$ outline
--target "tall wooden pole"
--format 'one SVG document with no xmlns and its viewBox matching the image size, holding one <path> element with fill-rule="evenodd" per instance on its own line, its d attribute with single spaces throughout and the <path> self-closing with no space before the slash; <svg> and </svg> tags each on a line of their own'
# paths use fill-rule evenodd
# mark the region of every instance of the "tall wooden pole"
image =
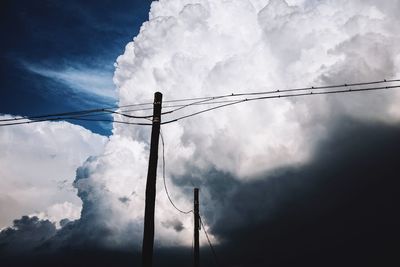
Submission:
<svg viewBox="0 0 400 267">
<path fill-rule="evenodd" d="M 199 259 L 200 255 L 199 250 L 199 233 L 200 225 L 199 206 L 199 190 L 198 188 L 194 188 L 194 267 L 199 267 Z"/>
<path fill-rule="evenodd" d="M 161 118 L 162 95 L 160 92 L 156 92 L 154 96 L 153 117 L 150 148 L 150 153 L 148 171 L 146 187 L 145 206 L 144 225 L 144 229 L 142 249 L 142 267 L 152 267 L 153 254 L 154 240 L 154 216 L 155 208 L 156 186 L 156 179 L 157 167 L 158 155 L 159 137 Z"/>
</svg>

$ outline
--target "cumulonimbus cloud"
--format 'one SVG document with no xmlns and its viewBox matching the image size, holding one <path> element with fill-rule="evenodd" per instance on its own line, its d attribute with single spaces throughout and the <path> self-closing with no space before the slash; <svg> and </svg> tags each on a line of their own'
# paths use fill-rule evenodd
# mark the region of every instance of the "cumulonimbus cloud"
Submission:
<svg viewBox="0 0 400 267">
<path fill-rule="evenodd" d="M 149 21 L 144 23 L 138 36 L 126 46 L 125 52 L 117 59 L 114 81 L 118 88 L 120 105 L 147 102 L 155 91 L 161 91 L 166 99 L 288 88 L 302 86 L 336 84 L 390 78 L 400 76 L 399 26 L 399 19 L 393 10 L 399 8 L 396 0 L 388 0 L 384 5 L 377 1 L 328 1 L 312 1 L 248 0 L 226 1 L 191 0 L 162 0 L 152 3 Z M 178 187 L 173 184 L 188 185 L 188 180 L 201 185 L 202 176 L 212 173 L 223 173 L 239 181 L 252 181 L 284 166 L 300 166 L 312 157 L 316 144 L 328 136 L 332 126 L 339 118 L 350 117 L 360 120 L 398 122 L 400 117 L 398 92 L 378 92 L 374 93 L 265 101 L 235 106 L 163 126 L 167 164 L 167 177 L 174 200 L 183 209 L 191 209 L 191 186 Z M 82 217 L 77 224 L 83 229 L 103 229 L 107 234 L 103 241 L 108 245 L 122 246 L 129 243 L 140 246 L 144 205 L 144 196 L 150 133 L 149 128 L 116 124 L 102 155 L 90 158 L 78 170 L 75 185 L 83 202 Z M 156 240 L 161 245 L 191 245 L 191 216 L 178 216 L 166 198 L 160 178 L 157 185 Z M 209 215 L 211 223 L 221 216 L 208 204 L 215 191 L 202 187 L 203 211 Z M 180 114 L 186 114 L 194 110 L 188 109 Z M 205 179 L 220 179 L 212 175 Z M 128 119 L 115 115 L 118 120 Z"/>
<path fill-rule="evenodd" d="M 282 89 L 299 86 L 335 84 L 389 78 L 399 75 L 399 49 L 395 44 L 398 39 L 398 18 L 389 10 L 396 2 L 383 6 L 377 2 L 349 1 L 200 1 L 173 0 L 153 2 L 149 21 L 144 23 L 138 36 L 126 46 L 125 53 L 117 59 L 114 80 L 119 90 L 119 103 L 123 105 L 149 101 L 154 91 L 161 91 L 166 99 L 224 94 L 231 92 L 257 91 L 278 88 Z M 398 105 L 399 95 L 396 91 L 370 94 L 272 100 L 232 107 L 163 126 L 163 131 L 166 142 L 167 176 L 182 185 L 196 170 L 199 176 L 212 170 L 228 173 L 239 180 L 248 180 L 283 166 L 304 164 L 311 157 L 316 144 L 329 134 L 331 124 L 339 117 L 350 117 L 366 120 L 382 120 L 394 122 L 399 120 Z M 106 147 L 105 154 L 86 163 L 82 168 L 87 171 L 87 176 L 77 178 L 76 187 L 85 197 L 93 199 L 100 218 L 104 218 L 101 208 L 113 211 L 113 227 L 131 222 L 141 227 L 143 215 L 145 183 L 150 132 L 148 128 L 114 124 L 114 133 Z M 191 218 L 180 217 L 184 230 L 176 232 L 166 223 L 177 217 L 168 202 L 159 179 L 156 215 L 157 229 L 157 240 L 164 244 L 176 243 L 191 245 Z M 178 206 L 191 209 L 190 187 L 173 187 L 172 191 Z M 212 197 L 204 187 L 203 194 L 205 201 Z M 133 236 L 140 240 L 141 233 L 138 229 Z M 127 119 L 116 115 L 119 120 Z M 126 197 L 129 201 L 119 201 Z"/>
</svg>

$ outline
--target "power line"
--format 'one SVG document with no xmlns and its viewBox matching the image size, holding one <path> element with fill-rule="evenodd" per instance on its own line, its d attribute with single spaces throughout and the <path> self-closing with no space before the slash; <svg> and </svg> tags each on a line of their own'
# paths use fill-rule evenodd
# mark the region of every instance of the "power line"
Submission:
<svg viewBox="0 0 400 267">
<path fill-rule="evenodd" d="M 153 103 L 137 103 L 139 104 L 134 104 L 118 106 L 112 106 L 101 108 L 83 110 L 66 112 L 58 113 L 48 114 L 29 116 L 24 116 L 17 118 L 4 119 L 0 119 L 0 122 L 7 121 L 12 121 L 25 120 L 27 119 L 31 120 L 35 120 L 49 118 L 54 117 L 71 116 L 82 115 L 96 113 L 105 113 L 103 112 L 113 113 L 115 112 L 111 110 L 113 109 L 126 108 L 128 107 L 141 106 L 152 104 Z M 150 115 L 148 116 L 143 116 L 137 118 L 152 117 L 151 115 Z"/>
<path fill-rule="evenodd" d="M 220 98 L 240 96 L 261 95 L 265 94 L 269 94 L 279 92 L 287 92 L 296 91 L 313 90 L 330 89 L 346 87 L 355 86 L 364 86 L 385 83 L 400 82 L 400 79 L 383 79 L 385 80 L 373 81 L 369 82 L 349 83 L 340 84 L 323 86 L 315 86 L 295 88 L 292 88 L 280 90 L 274 90 L 254 92 L 235 93 L 219 95 L 215 96 L 197 97 L 193 98 L 179 99 L 174 100 L 164 101 L 164 103 L 170 103 L 186 101 L 201 100 L 206 100 L 210 98 Z"/>
<path fill-rule="evenodd" d="M 169 200 L 169 201 L 176 210 L 184 214 L 188 214 L 193 212 L 193 210 L 183 211 L 185 210 L 180 209 L 175 205 L 170 196 L 169 192 L 167 188 L 166 182 L 165 167 L 165 145 L 162 131 L 160 128 L 160 133 L 162 144 L 162 157 L 163 175 L 163 181 L 166 194 Z"/>
<path fill-rule="evenodd" d="M 358 86 L 362 86 L 385 83 L 400 82 L 400 79 L 391 79 L 387 80 L 367 82 L 357 83 L 348 83 L 336 85 L 320 86 L 315 86 L 300 88 L 295 88 L 289 89 L 258 92 L 238 93 L 227 94 L 215 96 L 200 97 L 177 99 L 164 101 L 164 103 L 172 103 L 192 101 L 196 101 L 197 102 L 182 105 L 180 109 L 174 110 L 176 111 L 188 106 L 201 104 L 203 102 L 223 98 L 243 96 L 262 95 L 283 92 L 289 92 L 309 90 L 314 90 L 329 89 L 345 87 Z M 75 111 L 59 113 L 49 114 L 30 116 L 25 116 L 18 118 L 4 119 L 0 119 L 0 121 L 14 121 L 26 119 L 34 120 L 39 119 L 50 117 L 55 117 L 75 115 L 81 115 L 90 113 L 107 112 L 115 113 L 111 110 L 116 109 L 120 109 L 124 108 L 133 107 L 145 106 L 153 104 L 152 102 L 146 102 L 144 103 L 140 103 L 121 105 L 116 105 L 100 108 Z M 151 109 L 151 107 L 147 108 L 132 110 L 130 111 L 139 111 Z M 140 118 L 151 117 L 151 115 L 146 116 L 133 116 L 136 118 Z M 162 108 L 173 107 L 171 106 L 167 106 Z M 167 113 L 172 113 L 172 111 Z"/>
<path fill-rule="evenodd" d="M 317 95 L 333 94 L 340 93 L 348 93 L 366 91 L 371 91 L 384 90 L 389 89 L 400 88 L 400 84 L 395 86 L 374 87 L 366 88 L 362 88 L 339 90 L 319 92 L 313 92 L 313 91 L 305 93 L 289 94 L 282 95 L 280 94 L 271 96 L 267 96 L 251 98 L 247 98 L 241 99 L 231 102 L 199 111 L 170 120 L 162 123 L 163 124 L 167 124 L 179 121 L 180 120 L 198 115 L 206 112 L 225 107 L 238 104 L 240 103 L 253 101 L 258 100 L 272 99 L 279 98 L 284 98 L 304 96 Z"/>
<path fill-rule="evenodd" d="M 0 127 L 16 125 L 30 124 L 48 121 L 72 120 L 81 121 L 104 122 L 113 123 L 132 125 L 145 126 L 150 126 L 153 124 L 147 123 L 131 122 L 115 120 L 101 119 L 97 119 L 81 118 L 84 116 L 75 116 L 71 117 L 59 117 L 43 119 L 32 120 L 30 121 L 20 122 L 4 123 L 0 123 Z"/>
<path fill-rule="evenodd" d="M 123 113 L 120 111 L 127 112 L 133 112 L 149 110 L 153 108 L 149 107 L 151 108 L 134 109 L 115 111 L 105 108 L 84 110 L 59 113 L 49 114 L 30 116 L 24 116 L 16 118 L 0 119 L 0 122 L 11 122 L 7 123 L 0 124 L 0 126 L 6 126 L 23 124 L 27 124 L 36 122 L 51 121 L 55 121 L 65 119 L 74 119 L 84 117 L 104 115 L 111 114 L 117 114 L 129 118 L 144 119 L 151 118 L 152 115 L 139 116 Z M 163 112 L 162 115 L 166 115 L 179 110 L 186 107 L 199 104 L 205 102 L 204 100 L 194 103 L 165 106 L 164 108 L 170 108 L 179 107 L 176 109 L 171 111 Z M 145 125 L 149 124 L 133 123 L 128 123 L 112 120 L 89 120 L 92 121 L 97 121 L 112 122 L 130 124 Z M 134 106 L 147 105 L 150 103 L 146 103 L 142 104 L 136 104 L 120 106 L 114 108 L 124 108 Z M 23 120 L 32 120 L 28 122 L 14 122 L 16 121 L 20 121 Z M 205 101 L 209 101 L 215 99 L 213 96 Z M 216 102 L 209 104 L 214 104 L 218 102 Z"/>
<path fill-rule="evenodd" d="M 218 101 L 206 102 L 203 100 L 201 101 L 195 102 L 187 104 L 182 104 L 166 105 L 162 107 L 163 109 L 174 108 L 185 107 L 201 105 L 209 105 L 223 103 L 234 102 L 237 100 L 226 100 Z M 144 108 L 142 109 L 135 109 L 121 110 L 119 111 L 126 112 L 135 112 L 139 111 L 152 110 L 152 108 Z M 163 115 L 169 114 L 177 111 L 181 109 L 176 109 L 176 110 L 164 112 L 164 113 L 161 114 Z M 207 98 L 206 101 L 210 101 L 217 98 L 211 97 L 209 98 Z"/>
<path fill-rule="evenodd" d="M 32 116 L 25 116 L 17 118 L 3 119 L 0 120 L 1 122 L 6 121 L 16 121 L 29 119 L 30 120 L 38 120 L 53 117 L 67 116 L 76 115 L 82 115 L 94 113 L 102 112 L 105 110 L 101 109 L 93 109 L 89 110 L 86 110 L 69 112 L 59 113 L 42 115 Z"/>
<path fill-rule="evenodd" d="M 163 109 L 168 108 L 172 108 L 177 107 L 177 108 L 167 113 L 172 113 L 180 110 L 184 108 L 196 105 L 208 105 L 220 103 L 233 103 L 238 100 L 233 100 L 211 101 L 213 100 L 243 96 L 265 95 L 272 94 L 304 91 L 317 90 L 322 90 L 340 88 L 347 88 L 355 86 L 364 86 L 385 83 L 399 82 L 399 79 L 394 79 L 392 80 L 386 80 L 369 82 L 357 83 L 347 83 L 338 85 L 320 86 L 315 86 L 299 88 L 293 88 L 289 89 L 264 91 L 260 92 L 238 93 L 234 93 L 222 95 L 205 97 L 189 98 L 179 100 L 175 100 L 165 101 L 166 102 L 176 102 L 192 100 L 199 100 L 194 102 L 186 104 L 181 104 L 169 105 L 163 106 Z M 123 112 L 140 111 L 148 109 L 137 109 L 133 110 L 126 110 Z M 352 91 L 357 91 L 357 90 L 346 89 L 337 92 Z M 398 86 L 388 86 L 383 89 L 391 88 L 395 88 Z M 319 93 L 313 93 L 316 94 L 321 94 Z M 368 89 L 367 87 L 363 89 Z M 358 90 L 359 91 L 363 90 Z"/>
<path fill-rule="evenodd" d="M 119 124 L 133 125 L 142 126 L 149 126 L 153 125 L 151 123 L 147 123 L 131 122 L 122 121 L 116 120 L 98 119 L 88 119 L 82 118 L 76 117 L 78 118 L 66 118 L 66 119 L 82 121 L 102 122 L 116 123 Z M 0 126 L 2 126 L 1 123 Z M 63 119 L 65 119 L 64 117 Z"/>
<path fill-rule="evenodd" d="M 104 110 L 105 112 L 109 112 L 109 113 L 121 115 L 125 117 L 131 118 L 142 119 L 146 119 L 151 118 L 154 116 L 152 115 L 141 116 L 131 115 L 127 114 L 116 111 L 108 110 Z"/>
<path fill-rule="evenodd" d="M 276 98 L 280 98 L 300 96 L 338 93 L 366 91 L 375 90 L 397 88 L 400 86 L 396 85 L 392 86 L 363 88 L 352 89 L 353 86 L 362 86 L 386 83 L 400 82 L 399 78 L 398 79 L 387 80 L 367 82 L 325 86 L 297 88 L 259 92 L 239 93 L 235 93 L 216 96 L 189 98 L 170 100 L 164 102 L 172 103 L 188 101 L 197 101 L 186 104 L 167 105 L 162 108 L 170 108 L 177 107 L 176 109 L 162 113 L 162 115 L 173 113 L 187 107 L 201 105 L 210 105 L 223 103 L 223 105 L 213 107 L 174 119 L 163 123 L 164 124 L 173 122 L 209 111 L 236 104 L 248 101 Z M 65 119 L 69 119 L 78 120 L 77 118 L 90 116 L 110 114 L 118 114 L 127 118 L 144 119 L 151 118 L 153 115 L 138 116 L 125 113 L 127 112 L 144 111 L 152 108 L 145 108 L 129 110 L 121 110 L 130 107 L 138 107 L 153 104 L 149 102 L 147 103 L 140 103 L 117 106 L 111 106 L 106 108 L 92 109 L 60 113 L 40 115 L 36 116 L 27 116 L 18 118 L 0 119 L 0 122 L 11 122 L 9 123 L 0 123 L 0 126 L 6 126 L 46 121 L 55 121 Z M 150 125 L 144 123 L 117 121 L 119 120 L 111 120 L 79 119 L 83 121 L 115 122 L 116 123 L 136 125 Z M 243 96 L 265 95 L 274 94 L 276 95 L 253 98 L 213 101 L 219 99 Z M 316 90 L 333 89 L 336 88 L 350 88 L 348 89 L 319 92 L 313 92 Z M 308 93 L 291 94 L 281 95 L 281 93 L 296 92 L 302 91 L 312 91 Z M 28 122 L 16 122 L 22 120 L 28 120 L 32 120 Z M 121 109 L 118 111 L 113 111 L 113 109 Z"/>
<path fill-rule="evenodd" d="M 273 90 L 261 92 L 238 93 L 234 93 L 229 96 L 245 96 L 260 95 L 276 93 L 285 92 L 305 91 L 312 90 L 319 90 L 328 89 L 343 88 L 355 86 L 363 86 L 379 84 L 384 83 L 400 82 L 400 79 L 396 79 L 388 80 L 384 79 L 386 80 L 368 82 L 352 83 L 338 84 L 336 85 L 320 86 L 303 87 L 299 88 L 292 88 L 280 90 Z"/>
<path fill-rule="evenodd" d="M 174 109 L 175 110 L 170 111 L 170 113 L 175 112 L 190 106 L 195 105 L 204 104 L 204 103 L 215 99 L 216 98 L 213 97 L 209 98 L 202 100 L 194 102 L 187 104 L 182 105 L 178 108 Z"/>
<path fill-rule="evenodd" d="M 199 213 L 200 222 L 202 227 L 201 227 L 203 231 L 204 232 L 207 239 L 208 243 L 213 255 L 216 266 L 219 266 L 218 260 L 215 250 L 213 246 L 206 230 L 205 229 L 202 218 Z"/>
<path fill-rule="evenodd" d="M 221 101 L 209 102 L 206 104 L 226 103 L 221 105 L 209 108 L 196 112 L 167 121 L 161 124 L 166 124 L 174 122 L 210 111 L 237 104 L 250 101 L 280 98 L 297 97 L 301 96 L 318 95 L 344 93 L 367 91 L 372 91 L 389 89 L 400 88 L 400 85 L 396 85 L 394 86 L 371 87 L 367 88 L 352 88 L 340 90 L 317 92 L 315 92 L 311 89 L 307 89 L 311 92 L 304 93 L 290 94 L 281 94 L 270 96 L 257 97 L 234 100 Z M 120 124 L 148 126 L 152 124 L 147 123 L 143 123 L 120 121 L 116 120 L 96 119 L 81 119 L 85 117 L 99 114 L 88 114 L 88 111 L 83 111 L 81 112 L 74 112 L 71 114 L 80 114 L 70 117 L 61 117 L 38 119 L 26 122 L 0 123 L 0 126 L 6 126 L 23 124 L 27 124 L 46 121 L 50 121 L 65 120 L 65 119 L 86 121 L 101 122 L 119 123 Z M 123 115 L 129 117 L 136 117 L 144 119 L 147 119 L 152 116 L 132 116 L 128 114 L 118 112 L 118 114 Z M 191 105 L 205 104 L 207 103 L 198 103 L 201 102 L 205 101 L 198 101 L 188 104 L 182 106 L 187 107 Z M 274 92 L 276 93 L 278 92 L 283 93 L 288 92 L 288 90 L 278 90 Z M 108 112 L 107 110 L 101 109 L 102 112 Z M 214 98 L 206 98 L 211 101 Z M 320 90 L 321 88 L 313 89 L 315 90 Z M 288 89 L 293 92 L 294 89 Z M 163 113 L 166 114 L 174 111 Z"/>
</svg>

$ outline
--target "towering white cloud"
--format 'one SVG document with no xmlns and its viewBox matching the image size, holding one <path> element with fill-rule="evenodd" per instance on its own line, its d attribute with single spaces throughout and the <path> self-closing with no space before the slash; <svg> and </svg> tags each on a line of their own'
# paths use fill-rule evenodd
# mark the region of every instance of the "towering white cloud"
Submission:
<svg viewBox="0 0 400 267">
<path fill-rule="evenodd" d="M 11 225 L 12 220 L 28 214 L 36 214 L 43 218 L 48 218 L 55 222 L 65 218 L 72 220 L 80 218 L 81 203 L 72 184 L 76 174 L 76 169 L 90 156 L 102 153 L 106 138 L 91 132 L 81 127 L 65 122 L 43 122 L 39 123 L 19 126 L 0 127 L 0 186 L 1 190 L 0 199 L 0 228 Z M 1 116 L 1 118 L 11 118 L 8 116 Z"/>
<path fill-rule="evenodd" d="M 384 5 L 378 1 L 315 1 L 247 0 L 225 1 L 190 0 L 163 0 L 152 3 L 149 21 L 143 24 L 139 35 L 126 46 L 125 53 L 118 58 L 114 80 L 119 89 L 120 105 L 149 101 L 155 91 L 161 91 L 166 99 L 224 94 L 231 92 L 245 92 L 310 85 L 365 81 L 399 76 L 400 49 L 395 45 L 399 39 L 399 22 L 394 9 L 398 9 L 397 1 L 386 1 Z M 205 172 L 213 169 L 231 174 L 239 179 L 251 179 L 256 175 L 290 164 L 302 164 L 312 155 L 313 147 L 327 132 L 332 121 L 342 116 L 351 116 L 361 119 L 399 121 L 399 93 L 378 92 L 369 94 L 273 100 L 231 107 L 168 125 L 163 127 L 166 144 L 167 172 L 171 187 L 171 176 L 181 181 L 191 175 L 193 168 Z M 82 168 L 87 174 L 77 178 L 76 187 L 98 208 L 93 214 L 104 220 L 117 232 L 130 222 L 137 226 L 134 235 L 140 244 L 150 128 L 114 124 L 114 134 L 107 145 L 105 154 L 86 163 Z M 164 244 L 181 243 L 191 245 L 191 217 L 177 216 L 167 200 L 159 179 L 156 215 L 157 240 Z M 190 209 L 190 188 L 173 187 L 171 191 L 179 206 Z M 181 226 L 178 231 L 169 225 L 172 220 Z M 112 216 L 102 216 L 103 209 L 112 212 Z M 203 197 L 207 199 L 207 189 L 203 188 Z"/>
<path fill-rule="evenodd" d="M 153 91 L 160 90 L 167 99 L 223 94 L 231 92 L 255 91 L 318 84 L 334 84 L 346 82 L 381 79 L 398 75 L 398 62 L 399 48 L 395 45 L 399 31 L 395 17 L 387 6 L 359 1 L 291 1 L 291 5 L 284 1 L 164 1 L 154 2 L 150 14 L 150 21 L 144 24 L 139 35 L 127 47 L 124 55 L 118 57 L 115 81 L 120 91 L 120 104 L 126 104 L 150 99 Z M 325 119 L 340 106 L 340 113 L 365 117 L 386 117 L 398 102 L 390 97 L 391 93 L 362 95 L 326 98 L 267 101 L 240 106 L 205 114 L 173 126 L 164 126 L 168 145 L 174 148 L 174 156 L 169 160 L 178 174 L 185 173 L 184 167 L 189 163 L 206 168 L 211 167 L 243 177 L 290 163 L 300 163 L 307 159 L 312 147 L 309 137 L 318 138 L 326 126 L 326 122 L 315 123 L 316 119 Z M 115 132 L 122 135 L 140 137 L 136 140 L 147 142 L 148 136 L 140 129 L 116 126 Z M 309 123 L 313 127 L 303 127 Z"/>
<path fill-rule="evenodd" d="M 399 23 L 395 10 L 399 9 L 397 1 L 365 1 L 325 0 L 317 1 L 245 0 L 223 1 L 191 0 L 161 0 L 152 4 L 149 21 L 143 24 L 139 35 L 126 46 L 125 53 L 117 59 L 114 80 L 118 88 L 121 105 L 149 101 L 155 91 L 161 91 L 167 99 L 286 88 L 309 85 L 365 81 L 399 76 L 400 51 L 398 47 Z M 395 92 L 376 92 L 363 94 L 272 100 L 234 106 L 163 126 L 164 137 L 166 142 L 167 180 L 176 203 L 183 209 L 191 209 L 190 188 L 173 186 L 172 177 L 175 183 L 186 184 L 185 179 L 215 170 L 232 175 L 239 180 L 253 179 L 283 166 L 305 163 L 312 155 L 314 147 L 328 132 L 332 123 L 344 116 L 365 120 L 384 120 L 391 123 L 399 121 L 399 94 Z M 141 240 L 150 128 L 115 124 L 113 134 L 101 156 L 91 158 L 79 169 L 75 185 L 84 203 L 81 222 L 91 220 L 91 226 L 106 228 L 110 234 L 104 239 L 108 245 L 120 245 L 132 240 L 139 248 Z M 192 232 L 191 216 L 180 216 L 167 201 L 160 178 L 158 182 L 156 216 L 156 240 L 161 244 L 191 244 Z M 211 196 L 207 188 L 201 188 L 203 207 L 212 207 Z M 209 208 L 210 219 L 219 217 Z M 187 114 L 196 109 L 185 109 L 179 114 Z M 164 115 L 164 120 L 172 119 L 174 115 Z M 116 115 L 118 120 L 127 120 Z"/>
</svg>

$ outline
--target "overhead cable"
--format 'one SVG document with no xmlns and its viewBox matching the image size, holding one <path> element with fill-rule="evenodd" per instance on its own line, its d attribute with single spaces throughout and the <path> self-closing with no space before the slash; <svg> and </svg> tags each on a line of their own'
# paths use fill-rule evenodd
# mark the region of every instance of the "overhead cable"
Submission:
<svg viewBox="0 0 400 267">
<path fill-rule="evenodd" d="M 163 109 L 170 108 L 177 108 L 165 113 L 168 114 L 178 111 L 187 107 L 201 105 L 209 105 L 221 103 L 232 103 L 238 101 L 234 99 L 232 100 L 224 100 L 214 101 L 214 100 L 227 98 L 248 96 L 261 95 L 265 95 L 281 93 L 294 92 L 301 91 L 318 90 L 322 90 L 340 88 L 347 88 L 357 86 L 365 86 L 369 85 L 385 83 L 400 82 L 400 79 L 394 79 L 390 80 L 386 80 L 369 82 L 357 83 L 347 83 L 338 85 L 320 86 L 315 86 L 299 88 L 284 89 L 280 89 L 267 91 L 254 92 L 242 93 L 234 93 L 214 96 L 200 97 L 180 99 L 165 101 L 163 103 L 173 103 L 187 101 L 191 101 L 195 100 L 197 101 L 185 104 L 181 104 L 165 105 L 162 107 Z M 150 110 L 153 108 L 144 108 L 142 109 L 123 110 L 123 112 L 133 112 L 146 110 Z"/>
<path fill-rule="evenodd" d="M 241 93 L 235 93 L 215 96 L 187 98 L 164 101 L 164 102 L 171 103 L 194 101 L 190 103 L 166 105 L 162 109 L 171 108 L 176 108 L 161 114 L 164 115 L 170 114 L 191 106 L 223 104 L 221 105 L 212 107 L 167 121 L 162 124 L 170 123 L 216 109 L 244 102 L 264 99 L 281 98 L 301 96 L 353 92 L 398 88 L 398 85 L 374 87 L 360 88 L 353 89 L 353 87 L 365 86 L 386 83 L 400 82 L 400 79 L 387 80 L 367 82 L 324 86 L 297 88 L 257 92 Z M 35 116 L 25 116 L 16 118 L 0 119 L 0 126 L 6 126 L 46 121 L 55 121 L 65 119 L 69 119 L 78 120 L 78 118 L 100 115 L 104 115 L 108 113 L 113 114 L 118 114 L 127 118 L 140 119 L 147 119 L 153 116 L 149 115 L 138 116 L 126 113 L 129 112 L 135 112 L 153 109 L 146 106 L 154 103 L 146 102 L 148 103 L 140 103 L 117 106 L 111 106 L 104 108 L 92 109 L 60 113 L 39 115 Z M 111 122 L 136 125 L 147 125 L 149 124 L 134 122 L 127 122 L 115 120 L 109 120 L 81 119 L 79 120 Z M 254 96 L 258 94 L 263 97 L 256 97 L 237 99 L 226 99 L 247 96 Z M 321 90 L 332 89 L 345 88 L 347 89 L 328 91 L 318 91 Z M 306 93 L 287 94 L 281 95 L 284 93 L 302 92 L 303 91 L 310 91 Z M 139 109 L 123 110 L 130 107 L 144 107 Z M 24 122 L 19 122 L 23 120 L 31 120 Z M 273 95 L 271 96 L 262 96 L 263 95 Z"/>
<path fill-rule="evenodd" d="M 333 89 L 338 88 L 354 86 L 364 86 L 385 83 L 400 82 L 400 79 L 383 79 L 385 80 L 373 81 L 369 82 L 349 83 L 340 84 L 323 86 L 299 87 L 301 88 L 291 88 L 279 90 L 260 91 L 256 92 L 251 92 L 235 93 L 219 95 L 213 96 L 199 97 L 180 99 L 171 100 L 163 101 L 165 103 L 170 103 L 186 101 L 193 101 L 206 100 L 212 98 L 221 98 L 243 96 L 259 95 L 275 93 L 280 92 L 286 92 L 297 91 L 312 90 Z"/>
<path fill-rule="evenodd" d="M 185 211 L 177 207 L 172 200 L 172 199 L 169 193 L 166 183 L 166 179 L 165 156 L 165 145 L 163 135 L 161 129 L 160 130 L 160 135 L 162 143 L 162 166 L 163 180 L 165 191 L 169 201 L 174 208 L 178 211 L 184 214 L 188 214 L 193 212 L 193 210 L 191 210 Z"/>
<path fill-rule="evenodd" d="M 104 122 L 132 125 L 145 126 L 150 126 L 153 124 L 149 123 L 132 122 L 115 120 L 101 119 L 96 119 L 82 118 L 85 116 L 72 116 L 70 117 L 58 117 L 42 119 L 33 120 L 21 122 L 0 123 L 0 127 L 15 125 L 29 124 L 42 122 L 49 121 L 72 120 L 81 121 Z"/>
<path fill-rule="evenodd" d="M 148 103 L 144 103 L 142 104 L 135 104 L 119 106 L 112 106 L 103 108 L 91 109 L 75 111 L 66 112 L 58 113 L 48 114 L 29 116 L 22 116 L 17 118 L 1 119 L 0 118 L 0 122 L 7 121 L 11 121 L 28 120 L 26 119 L 33 120 L 37 120 L 54 117 L 58 117 L 57 118 L 65 116 L 74 116 L 90 114 L 101 113 L 107 112 L 108 113 L 117 113 L 111 109 L 115 109 L 124 108 L 138 106 L 148 105 Z M 139 118 L 143 118 L 152 117 L 151 115 L 147 116 L 130 116 L 132 117 Z"/>
<path fill-rule="evenodd" d="M 281 98 L 298 97 L 302 96 L 319 95 L 331 94 L 344 93 L 348 93 L 366 91 L 371 91 L 384 90 L 389 89 L 400 88 L 400 84 L 395 86 L 372 87 L 368 88 L 360 88 L 352 89 L 352 88 L 340 90 L 328 91 L 318 92 L 314 92 L 309 89 L 311 91 L 306 93 L 288 94 L 279 94 L 271 96 L 267 96 L 241 99 L 231 102 L 217 106 L 212 107 L 186 115 L 167 121 L 166 121 L 161 124 L 167 124 L 179 121 L 180 120 L 198 115 L 207 112 L 217 109 L 242 103 L 247 102 L 258 100 Z"/>
</svg>

